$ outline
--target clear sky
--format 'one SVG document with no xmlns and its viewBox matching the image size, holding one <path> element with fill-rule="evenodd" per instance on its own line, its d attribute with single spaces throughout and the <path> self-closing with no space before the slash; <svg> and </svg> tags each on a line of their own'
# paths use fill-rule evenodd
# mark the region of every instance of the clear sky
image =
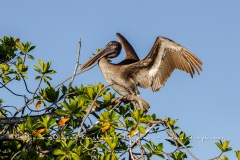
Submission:
<svg viewBox="0 0 240 160">
<path fill-rule="evenodd" d="M 77 44 L 80 37 L 82 40 L 81 63 L 85 63 L 97 48 L 101 48 L 111 40 L 118 40 L 115 33 L 119 32 L 125 36 L 134 47 L 140 58 L 144 58 L 150 50 L 157 36 L 161 35 L 169 38 L 184 46 L 199 57 L 203 63 L 203 71 L 200 76 L 196 75 L 193 79 L 187 74 L 179 71 L 175 71 L 165 85 L 159 92 L 153 93 L 148 89 L 141 90 L 141 96 L 151 104 L 150 113 L 156 113 L 158 117 L 164 118 L 168 116 L 179 120 L 178 123 L 182 130 L 196 138 L 201 138 L 206 136 L 209 140 L 192 140 L 192 152 L 198 157 L 202 159 L 212 158 L 220 153 L 215 144 L 214 138 L 221 137 L 231 140 L 230 144 L 234 150 L 240 150 L 240 105 L 239 101 L 240 77 L 240 68 L 239 64 L 240 56 L 240 1 L 210 0 L 194 1 L 190 0 L 178 1 L 172 1 L 154 0 L 142 2 L 134 0 L 110 1 L 85 1 L 81 0 L 61 1 L 32 1 L 28 0 L 22 1 L 1 1 L 0 20 L 0 38 L 4 35 L 18 37 L 23 41 L 29 41 L 38 46 L 33 53 L 36 59 L 32 64 L 37 63 L 37 58 L 46 61 L 52 61 L 53 67 L 58 73 L 54 78 L 52 83 L 57 84 L 71 75 L 74 70 L 77 52 Z M 99 69 L 95 68 L 77 77 L 74 85 L 98 83 L 99 82 L 106 83 Z M 7 92 L 1 90 L 0 97 L 5 99 L 5 104 L 13 104 Z M 125 57 L 123 50 L 122 55 L 113 62 L 119 62 Z M 236 153 L 226 154 L 230 159 L 234 159 Z M 33 77 L 29 77 L 29 81 L 34 88 Z"/>
</svg>

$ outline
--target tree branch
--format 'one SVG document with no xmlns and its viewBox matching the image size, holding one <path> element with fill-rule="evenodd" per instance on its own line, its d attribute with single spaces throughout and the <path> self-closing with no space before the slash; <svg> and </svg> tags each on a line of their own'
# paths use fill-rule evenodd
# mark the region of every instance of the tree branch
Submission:
<svg viewBox="0 0 240 160">
<path fill-rule="evenodd" d="M 219 155 L 219 156 L 212 158 L 208 159 L 211 160 L 215 160 L 219 158 L 220 158 L 223 153 L 222 151 Z"/>
<path fill-rule="evenodd" d="M 73 74 L 71 78 L 71 80 L 68 86 L 69 88 L 71 86 L 73 82 L 76 75 L 77 70 L 79 66 L 80 57 L 81 43 L 81 37 L 78 44 L 78 51 L 76 63 L 75 68 Z"/>
<path fill-rule="evenodd" d="M 157 125 L 163 122 L 161 121 L 158 122 L 160 123 L 156 123 L 151 126 L 146 132 L 146 133 L 140 136 L 136 141 L 131 144 L 131 146 L 120 155 L 119 158 L 124 155 L 124 154 L 130 150 L 130 148 L 134 147 L 138 142 L 138 140 L 139 140 L 145 137 L 151 129 L 152 129 Z"/>
<path fill-rule="evenodd" d="M 194 155 L 193 154 L 179 139 L 176 135 L 172 128 L 168 123 L 166 120 L 165 123 L 169 128 L 171 130 L 172 134 L 178 143 L 182 146 L 183 146 L 186 151 L 196 160 L 201 160 L 199 159 Z"/>
<path fill-rule="evenodd" d="M 18 124 L 23 122 L 27 120 L 27 117 L 35 118 L 39 119 L 43 116 L 47 116 L 46 115 L 52 116 L 58 118 L 56 117 L 60 117 L 61 116 L 55 113 L 44 113 L 46 114 L 38 115 L 27 116 L 21 117 L 16 117 L 4 118 L 0 118 L 0 124 Z"/>
<path fill-rule="evenodd" d="M 81 131 L 84 123 L 86 119 L 92 110 L 93 106 L 94 105 L 96 101 L 103 89 L 104 89 L 110 86 L 110 85 L 103 87 L 97 94 L 94 100 L 91 104 L 87 109 L 86 112 L 87 110 L 87 112 L 83 119 L 81 124 L 77 135 L 75 139 L 75 142 L 77 142 L 78 138 L 81 134 Z"/>
<path fill-rule="evenodd" d="M 26 139 L 29 137 L 27 135 L 13 134 L 0 134 L 0 141 L 4 141 L 8 140 L 12 141 L 10 140 L 26 141 Z"/>
</svg>

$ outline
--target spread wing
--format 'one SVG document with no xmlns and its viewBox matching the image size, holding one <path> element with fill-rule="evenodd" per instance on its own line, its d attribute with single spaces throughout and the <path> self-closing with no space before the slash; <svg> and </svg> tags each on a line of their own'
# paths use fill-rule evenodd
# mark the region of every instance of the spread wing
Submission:
<svg viewBox="0 0 240 160">
<path fill-rule="evenodd" d="M 135 82 L 138 85 L 142 88 L 147 88 L 151 87 L 153 92 L 158 91 L 162 87 L 163 87 L 166 82 L 174 70 L 174 69 L 178 69 L 189 73 L 192 78 L 196 69 L 199 75 L 202 69 L 202 64 L 201 60 L 185 48 L 171 40 L 164 37 L 158 37 L 155 42 L 151 50 L 147 56 L 142 60 L 125 66 L 125 71 Z"/>
<path fill-rule="evenodd" d="M 131 45 L 126 39 L 124 36 L 119 33 L 116 34 L 121 43 L 121 44 L 123 47 L 126 53 L 126 55 L 125 59 L 121 62 L 119 63 L 120 65 L 125 64 L 130 64 L 136 62 L 140 60 L 134 49 Z"/>
</svg>

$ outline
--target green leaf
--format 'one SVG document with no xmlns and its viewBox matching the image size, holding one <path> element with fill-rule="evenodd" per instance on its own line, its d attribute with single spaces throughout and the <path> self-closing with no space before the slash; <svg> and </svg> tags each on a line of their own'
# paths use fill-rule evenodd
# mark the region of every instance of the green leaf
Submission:
<svg viewBox="0 0 240 160">
<path fill-rule="evenodd" d="M 152 150 L 151 146 L 147 143 L 145 144 L 142 145 L 142 146 L 150 151 Z"/>
<path fill-rule="evenodd" d="M 125 119 L 124 120 L 124 124 L 127 128 L 131 127 L 132 129 L 135 125 L 136 127 L 136 125 L 133 120 Z"/>
<path fill-rule="evenodd" d="M 104 159 L 105 160 L 110 160 L 111 156 L 111 154 L 107 154 Z"/>
<path fill-rule="evenodd" d="M 225 155 L 220 159 L 223 160 L 228 160 L 228 159 Z"/>
<path fill-rule="evenodd" d="M 66 111 L 59 109 L 58 109 L 54 112 L 60 115 L 66 116 L 70 114 Z"/>
<path fill-rule="evenodd" d="M 22 159 L 27 159 L 27 153 L 23 151 L 21 151 L 20 155 Z"/>
<path fill-rule="evenodd" d="M 240 158 L 240 150 L 237 150 L 236 152 L 235 150 L 236 156 L 239 160 Z"/>
<path fill-rule="evenodd" d="M 44 64 L 42 60 L 40 58 L 38 61 L 38 62 L 40 65 L 42 69 L 44 66 Z"/>
<path fill-rule="evenodd" d="M 222 142 L 220 140 L 220 143 L 218 142 L 215 143 L 221 151 L 223 150 L 222 147 Z"/>
<path fill-rule="evenodd" d="M 70 111 L 70 107 L 66 102 L 62 102 L 61 105 L 68 111 Z"/>
<path fill-rule="evenodd" d="M 108 146 L 110 146 L 111 150 L 115 150 L 113 149 L 116 147 L 116 143 L 112 143 Z"/>
<path fill-rule="evenodd" d="M 23 61 L 21 57 L 17 57 L 18 63 L 21 64 L 23 63 Z"/>
<path fill-rule="evenodd" d="M 36 65 L 34 65 L 34 70 L 41 74 L 42 74 L 41 69 Z M 40 77 L 40 76 L 39 75 L 39 77 Z"/>
<path fill-rule="evenodd" d="M 118 156 L 113 152 L 111 154 L 111 159 L 114 160 L 118 160 Z"/>
<path fill-rule="evenodd" d="M 159 143 L 156 148 L 158 149 L 156 150 L 162 150 L 163 148 L 163 143 Z"/>
<path fill-rule="evenodd" d="M 3 79 L 3 82 L 6 84 L 11 81 L 11 78 L 9 76 L 5 76 Z"/>
<path fill-rule="evenodd" d="M 90 98 L 93 99 L 93 93 L 94 93 L 92 88 L 91 87 L 87 87 L 87 91 Z"/>
<path fill-rule="evenodd" d="M 224 141 L 223 145 L 222 146 L 223 151 L 226 150 L 230 141 Z"/>
<path fill-rule="evenodd" d="M 27 119 L 27 126 L 30 130 L 32 127 L 33 126 L 31 117 L 28 116 Z"/>
<path fill-rule="evenodd" d="M 74 141 L 72 140 L 70 140 L 67 145 L 67 148 L 71 148 L 72 144 L 73 146 Z"/>
<path fill-rule="evenodd" d="M 141 126 L 138 126 L 138 129 L 140 133 L 145 134 L 146 132 L 146 131 L 145 127 Z"/>
<path fill-rule="evenodd" d="M 103 97 L 105 101 L 109 101 L 111 98 L 111 93 L 107 93 L 107 94 L 103 96 Z"/>
<path fill-rule="evenodd" d="M 34 60 L 34 57 L 31 55 L 27 55 L 28 58 Z"/>
<path fill-rule="evenodd" d="M 22 43 L 17 43 L 17 47 L 22 51 L 24 51 L 24 47 Z"/>
<path fill-rule="evenodd" d="M 232 149 L 233 148 L 229 147 L 228 146 L 230 142 L 231 141 L 226 141 L 228 140 L 224 141 L 222 146 L 222 150 L 225 152 L 232 150 Z"/>
<path fill-rule="evenodd" d="M 65 160 L 66 159 L 65 156 L 59 156 L 55 159 L 58 160 Z"/>
<path fill-rule="evenodd" d="M 152 116 L 152 119 L 155 120 L 156 119 L 156 115 L 155 112 Z"/>
<path fill-rule="evenodd" d="M 6 71 L 8 71 L 10 67 L 9 66 L 7 63 L 5 64 L 3 64 L 3 69 Z"/>
<path fill-rule="evenodd" d="M 160 151 L 154 150 L 153 153 L 154 154 L 162 158 L 165 158 L 163 155 L 162 151 Z"/>
<path fill-rule="evenodd" d="M 63 140 L 65 137 L 64 136 L 62 137 L 63 139 L 57 139 L 56 142 L 59 142 L 63 148 L 67 148 L 67 145 L 65 141 Z"/>
<path fill-rule="evenodd" d="M 152 148 L 155 148 L 155 146 L 153 142 L 151 141 L 153 140 L 150 140 L 150 144 Z"/>
<path fill-rule="evenodd" d="M 229 147 L 225 149 L 224 152 L 227 152 L 232 150 L 232 147 Z"/>
<path fill-rule="evenodd" d="M 108 147 L 106 145 L 102 144 L 98 144 L 97 146 L 102 149 L 104 150 L 108 150 Z"/>
<path fill-rule="evenodd" d="M 135 122 L 139 122 L 139 118 L 140 112 L 139 110 L 135 110 L 132 115 L 132 117 L 137 121 Z"/>
<path fill-rule="evenodd" d="M 88 147 L 90 143 L 88 136 L 86 139 L 85 137 L 85 143 L 84 143 L 86 147 Z"/>
<path fill-rule="evenodd" d="M 57 149 L 53 151 L 53 154 L 56 155 L 62 155 L 66 154 L 63 150 L 59 149 Z"/>
<path fill-rule="evenodd" d="M 121 116 L 122 115 L 124 115 L 130 110 L 128 106 L 123 106 L 125 107 L 121 106 L 119 108 Z"/>
<path fill-rule="evenodd" d="M 71 153 L 71 157 L 75 160 L 79 160 L 81 158 L 75 153 Z"/>
<path fill-rule="evenodd" d="M 174 153 L 170 156 L 174 159 L 172 160 L 182 160 L 186 158 L 187 158 L 187 157 L 186 153 L 182 152 L 176 152 Z"/>
</svg>

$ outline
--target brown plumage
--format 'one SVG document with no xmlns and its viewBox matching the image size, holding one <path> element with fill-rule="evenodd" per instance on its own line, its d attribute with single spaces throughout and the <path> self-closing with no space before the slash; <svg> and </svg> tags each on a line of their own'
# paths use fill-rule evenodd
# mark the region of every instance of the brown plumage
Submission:
<svg viewBox="0 0 240 160">
<path fill-rule="evenodd" d="M 140 61 L 136 53 L 131 45 L 121 34 L 117 33 L 118 39 L 119 37 L 121 43 L 114 41 L 109 42 L 100 53 L 91 59 L 84 65 L 81 68 L 82 70 L 93 64 L 96 61 L 98 61 L 99 66 L 108 84 L 112 84 L 113 89 L 119 93 L 120 95 L 127 96 L 131 95 L 135 96 L 135 101 L 132 102 L 134 105 L 146 110 L 149 108 L 148 103 L 140 97 L 137 87 L 138 86 L 142 88 L 151 88 L 153 92 L 158 91 L 162 87 L 163 87 L 167 80 L 175 69 L 179 69 L 188 73 L 193 77 L 196 69 L 199 75 L 202 70 L 202 64 L 201 60 L 185 48 L 171 40 L 167 38 L 159 36 L 156 40 L 152 48 L 149 53 L 144 59 Z M 113 58 L 119 55 L 121 50 L 121 45 L 123 46 L 126 52 L 126 57 L 123 61 L 118 64 L 113 64 L 108 62 L 106 58 Z"/>
</svg>

